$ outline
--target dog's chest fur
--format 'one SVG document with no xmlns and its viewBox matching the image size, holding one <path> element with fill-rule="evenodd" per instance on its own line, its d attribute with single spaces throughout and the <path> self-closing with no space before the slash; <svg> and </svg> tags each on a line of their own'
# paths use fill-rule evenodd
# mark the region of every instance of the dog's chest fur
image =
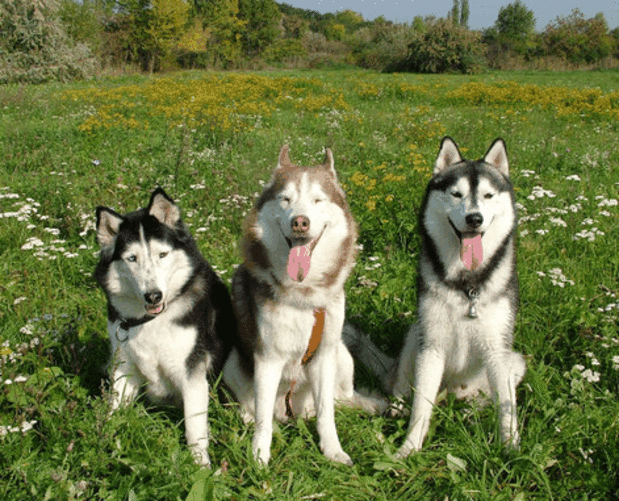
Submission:
<svg viewBox="0 0 619 501">
<path fill-rule="evenodd" d="M 188 366 L 187 361 L 195 347 L 198 334 L 197 327 L 183 327 L 178 325 L 170 314 L 165 314 L 144 324 L 125 330 L 117 330 L 118 322 L 109 322 L 108 327 L 113 351 L 117 357 L 114 363 L 127 363 L 134 367 L 147 382 L 146 392 L 150 398 L 157 402 L 166 401 L 170 396 L 175 400 L 179 400 L 183 386 L 193 373 Z M 207 354 L 205 358 L 208 370 L 211 365 L 211 357 Z"/>
</svg>

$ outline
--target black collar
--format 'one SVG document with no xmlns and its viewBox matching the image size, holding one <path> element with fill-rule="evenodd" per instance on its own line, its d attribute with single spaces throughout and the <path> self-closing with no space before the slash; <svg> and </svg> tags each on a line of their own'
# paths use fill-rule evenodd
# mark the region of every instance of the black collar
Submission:
<svg viewBox="0 0 619 501">
<path fill-rule="evenodd" d="M 127 330 L 134 327 L 144 324 L 154 319 L 156 317 L 151 315 L 146 315 L 140 318 L 130 318 L 122 320 L 119 326 L 122 330 Z"/>
</svg>

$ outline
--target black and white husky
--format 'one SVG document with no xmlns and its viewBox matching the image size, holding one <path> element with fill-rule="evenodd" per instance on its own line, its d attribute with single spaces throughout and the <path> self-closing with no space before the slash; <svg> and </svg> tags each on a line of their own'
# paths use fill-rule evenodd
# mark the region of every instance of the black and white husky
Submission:
<svg viewBox="0 0 619 501">
<path fill-rule="evenodd" d="M 338 182 L 331 151 L 327 148 L 325 164 L 314 167 L 300 167 L 290 163 L 287 146 L 283 146 L 272 177 L 245 223 L 242 244 L 244 260 L 233 277 L 232 292 L 240 336 L 224 368 L 224 380 L 239 401 L 245 420 L 255 419 L 256 427 L 252 447 L 255 458 L 265 464 L 270 460 L 273 418 L 282 420 L 292 414 L 304 416 L 316 414 L 321 451 L 331 460 L 353 464 L 341 446 L 334 421 L 334 402 L 340 399 L 373 411 L 379 409 L 382 402 L 357 394 L 353 389 L 353 359 L 341 339 L 345 308 L 344 284 L 353 266 L 356 253 L 356 226 Z"/>
<path fill-rule="evenodd" d="M 421 209 L 420 227 L 422 244 L 418 275 L 418 322 L 411 328 L 400 356 L 393 391 L 396 396 L 408 393 L 412 381 L 414 390 L 413 405 L 407 438 L 397 454 L 400 458 L 420 449 L 429 426 L 433 405 L 439 389 L 444 387 L 460 396 L 475 396 L 479 390 L 492 393 L 498 405 L 501 437 L 508 447 L 516 447 L 519 442 L 516 408 L 516 387 L 527 369 L 522 355 L 513 351 L 513 334 L 518 302 L 515 238 L 517 219 L 505 145 L 502 139 L 495 140 L 481 161 L 464 161 L 455 142 L 446 136 L 442 143 Z"/>
<path fill-rule="evenodd" d="M 95 272 L 95 278 L 106 294 L 108 302 L 108 327 L 112 350 L 110 369 L 113 386 L 113 410 L 134 398 L 143 387 L 148 397 L 155 402 L 174 402 L 183 406 L 187 441 L 200 465 L 208 465 L 208 412 L 209 390 L 206 374 L 219 372 L 229 351 L 235 328 L 235 320 L 228 290 L 200 253 L 191 235 L 182 222 L 180 208 L 159 188 L 152 195 L 148 206 L 123 216 L 106 207 L 98 207 L 96 211 L 97 238 L 101 248 L 100 259 Z"/>
<path fill-rule="evenodd" d="M 345 336 L 352 352 L 381 377 L 386 387 L 397 397 L 409 395 L 412 386 L 414 393 L 408 436 L 397 454 L 401 459 L 420 449 L 427 433 L 435 400 L 439 390 L 444 388 L 460 397 L 475 397 L 481 391 L 488 395 L 493 394 L 498 405 L 501 437 L 508 447 L 517 447 L 519 440 L 516 412 L 516 387 L 524 376 L 526 367 L 523 357 L 512 350 L 514 326 L 518 304 L 515 238 L 517 219 L 505 145 L 502 139 L 495 140 L 482 160 L 474 161 L 464 160 L 455 142 L 446 136 L 442 141 L 432 177 L 427 187 L 420 212 L 420 228 L 422 244 L 418 269 L 418 320 L 409 331 L 398 361 L 393 361 L 381 353 L 369 340 L 350 326 L 346 325 Z"/>
</svg>

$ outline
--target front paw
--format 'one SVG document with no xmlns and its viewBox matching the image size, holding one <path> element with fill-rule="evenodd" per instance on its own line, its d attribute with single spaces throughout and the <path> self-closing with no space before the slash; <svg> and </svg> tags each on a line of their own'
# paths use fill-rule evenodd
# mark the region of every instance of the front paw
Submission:
<svg viewBox="0 0 619 501">
<path fill-rule="evenodd" d="M 263 466 L 267 466 L 269 462 L 270 458 L 270 445 L 269 441 L 256 437 L 252 445 L 253 455 L 256 461 Z"/>
<path fill-rule="evenodd" d="M 405 442 L 395 454 L 395 458 L 399 460 L 405 459 L 412 453 L 417 452 L 420 448 L 415 446 L 411 440 L 406 440 Z"/>
<path fill-rule="evenodd" d="M 354 464 L 350 456 L 341 449 L 333 451 L 324 450 L 324 454 L 329 460 L 351 466 Z"/>
<path fill-rule="evenodd" d="M 205 449 L 197 447 L 192 447 L 192 452 L 194 459 L 195 463 L 201 466 L 209 468 L 211 467 L 211 462 L 208 453 Z"/>
</svg>

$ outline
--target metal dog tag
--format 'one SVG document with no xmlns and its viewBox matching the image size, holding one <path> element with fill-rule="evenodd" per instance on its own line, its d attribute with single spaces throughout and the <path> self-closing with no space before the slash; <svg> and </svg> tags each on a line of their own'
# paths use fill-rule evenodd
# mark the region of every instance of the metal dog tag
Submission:
<svg viewBox="0 0 619 501">
<path fill-rule="evenodd" d="M 468 292 L 469 304 L 469 309 L 467 314 L 468 318 L 474 319 L 478 318 L 478 315 L 476 306 L 479 295 L 479 293 L 476 289 L 472 289 Z"/>
</svg>

